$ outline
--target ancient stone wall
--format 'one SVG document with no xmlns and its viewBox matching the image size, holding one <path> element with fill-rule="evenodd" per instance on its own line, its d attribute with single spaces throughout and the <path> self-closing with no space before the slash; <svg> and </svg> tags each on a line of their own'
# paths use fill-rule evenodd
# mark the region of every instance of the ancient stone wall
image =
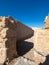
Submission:
<svg viewBox="0 0 49 65">
<path fill-rule="evenodd" d="M 11 22 L 8 18 L 2 17 L 0 17 L 0 64 L 4 63 L 6 60 L 9 61 L 13 59 L 15 55 L 16 56 L 17 55 L 16 48 L 16 39 L 17 35 L 15 29 L 14 25 L 13 27 L 14 22 Z"/>
<path fill-rule="evenodd" d="M 30 28 L 19 22 L 15 20 L 11 17 L 0 17 L 0 64 L 4 64 L 2 63 L 7 62 L 5 63 L 9 62 L 16 57 L 17 57 L 17 50 L 16 46 L 17 48 L 17 42 L 16 44 L 17 40 L 24 40 L 32 36 L 33 34 L 33 30 Z"/>
<path fill-rule="evenodd" d="M 34 29 L 34 33 L 35 31 L 34 35 L 36 35 L 31 39 L 34 39 L 33 43 L 34 41 L 34 60 L 35 60 L 37 65 L 41 62 L 44 62 L 46 59 L 45 55 L 46 57 L 49 53 L 49 30 L 47 29 L 42 29 L 36 28 L 38 29 Z"/>
<path fill-rule="evenodd" d="M 49 15 L 47 16 L 46 17 L 44 23 L 44 27 L 45 29 L 49 29 Z"/>
<path fill-rule="evenodd" d="M 29 51 L 25 54 L 23 56 L 30 59 L 31 61 L 32 59 L 35 63 L 35 65 L 39 65 L 40 61 L 42 63 L 46 60 L 46 56 L 49 55 L 49 29 L 45 29 L 37 28 L 32 28 L 34 31 L 34 35 L 30 38 L 24 41 L 31 42 L 30 45 L 32 43 L 34 46 L 29 50 L 31 51 Z M 22 42 L 21 41 L 21 43 L 22 43 Z M 29 49 L 29 48 L 28 47 L 28 49 Z"/>
</svg>

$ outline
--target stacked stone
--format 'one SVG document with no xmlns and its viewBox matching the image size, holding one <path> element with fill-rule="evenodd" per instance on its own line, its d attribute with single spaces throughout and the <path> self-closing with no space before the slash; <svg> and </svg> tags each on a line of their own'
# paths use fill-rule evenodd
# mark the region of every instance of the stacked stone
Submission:
<svg viewBox="0 0 49 65">
<path fill-rule="evenodd" d="M 32 39 L 35 41 L 31 41 L 34 43 L 34 55 L 35 65 L 39 65 L 39 63 L 41 63 L 45 62 L 47 54 L 48 56 L 49 54 L 49 30 L 48 29 L 44 29 L 36 28 L 38 29 L 34 29 L 34 35 Z"/>
<path fill-rule="evenodd" d="M 49 29 L 49 15 L 47 16 L 46 16 L 44 24 L 44 28 L 47 29 Z"/>
<path fill-rule="evenodd" d="M 17 40 L 24 40 L 32 36 L 34 31 L 30 28 L 19 22 L 15 20 L 11 17 L 2 17 L 1 15 L 0 20 L 0 64 L 3 64 L 4 62 L 7 63 L 11 61 L 11 60 L 17 56 L 16 43 Z"/>
<path fill-rule="evenodd" d="M 9 63 L 9 65 L 34 65 L 34 62 L 28 59 L 21 56 L 20 57 L 16 59 L 16 58 Z"/>
<path fill-rule="evenodd" d="M 14 20 L 10 19 L 12 20 L 8 19 L 10 18 L 0 17 L 0 64 L 3 64 L 6 60 L 10 61 L 11 60 L 17 55 L 16 50 L 16 37 L 17 37 L 14 24 Z"/>
</svg>

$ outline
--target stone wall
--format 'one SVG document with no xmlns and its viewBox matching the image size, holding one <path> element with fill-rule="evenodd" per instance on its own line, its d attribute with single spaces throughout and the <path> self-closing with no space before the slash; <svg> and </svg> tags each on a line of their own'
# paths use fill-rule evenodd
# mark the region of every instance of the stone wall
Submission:
<svg viewBox="0 0 49 65">
<path fill-rule="evenodd" d="M 8 18 L 5 18 L 5 17 L 0 17 L 0 64 L 4 63 L 6 60 L 9 61 L 14 58 L 15 55 L 16 56 L 17 55 L 17 52 L 16 52 L 16 37 L 17 37 L 16 31 L 15 31 L 15 27 L 13 26 L 14 22 L 11 22 Z M 8 60 L 7 60 L 8 59 Z"/>
<path fill-rule="evenodd" d="M 46 56 L 49 55 L 49 29 L 45 29 L 37 28 L 32 28 L 34 31 L 34 35 L 30 38 L 24 41 L 31 42 L 30 45 L 32 43 L 34 46 L 29 50 L 31 51 L 29 51 L 25 54 L 23 55 L 24 57 L 29 59 L 35 62 L 35 65 L 39 65 L 40 61 L 42 63 L 46 60 Z M 20 42 L 22 43 L 24 42 Z M 21 45 L 22 45 L 23 44 L 21 44 Z M 29 45 L 29 44 L 28 43 L 28 45 Z M 28 49 L 29 49 L 29 48 L 28 47 Z"/>
<path fill-rule="evenodd" d="M 5 63 L 9 63 L 10 61 L 16 57 L 17 57 L 18 53 L 17 55 L 17 42 L 16 44 L 17 40 L 24 40 L 32 36 L 33 34 L 33 30 L 30 28 L 19 22 L 15 20 L 11 17 L 2 17 L 1 15 L 0 20 L 0 64 L 3 64 L 5 61 Z"/>
<path fill-rule="evenodd" d="M 36 28 L 38 29 L 34 29 L 34 36 L 35 37 L 31 38 L 35 40 L 31 42 L 34 42 L 34 59 L 36 63 L 35 65 L 37 65 L 41 62 L 44 62 L 46 59 L 46 57 L 49 53 L 49 30 L 48 29 L 44 29 Z"/>
<path fill-rule="evenodd" d="M 47 16 L 46 17 L 44 23 L 44 27 L 45 29 L 49 29 L 49 15 Z"/>
</svg>

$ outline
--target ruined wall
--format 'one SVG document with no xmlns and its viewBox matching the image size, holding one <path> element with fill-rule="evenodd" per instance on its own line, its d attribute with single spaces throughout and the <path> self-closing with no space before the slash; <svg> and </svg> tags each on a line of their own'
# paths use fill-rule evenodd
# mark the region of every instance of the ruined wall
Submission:
<svg viewBox="0 0 49 65">
<path fill-rule="evenodd" d="M 0 64 L 3 64 L 5 62 L 9 62 L 16 57 L 17 57 L 17 47 L 16 49 L 17 45 L 17 40 L 24 40 L 32 36 L 33 34 L 33 30 L 30 28 L 19 22 L 15 20 L 11 17 L 2 17 L 1 15 L 0 20 Z"/>
<path fill-rule="evenodd" d="M 44 23 L 44 28 L 43 29 L 41 28 L 36 28 L 34 29 L 33 27 L 34 31 L 34 38 L 33 36 L 34 42 L 33 40 L 34 44 L 34 58 L 36 62 L 36 64 L 34 65 L 38 64 L 37 65 L 41 62 L 43 62 L 47 59 L 46 58 L 45 56 L 49 55 L 49 15 L 47 16 L 46 17 Z"/>
<path fill-rule="evenodd" d="M 35 48 L 44 55 L 45 55 L 49 54 L 49 30 L 45 29 L 39 29 L 41 30 L 38 29 L 37 37 L 37 41 L 34 45 Z"/>
<path fill-rule="evenodd" d="M 34 61 L 35 65 L 39 65 L 40 61 L 42 63 L 46 60 L 46 56 L 49 55 L 49 29 L 45 29 L 37 28 L 32 28 L 34 31 L 34 35 L 30 38 L 24 41 L 26 41 L 30 43 L 31 44 L 32 42 L 33 46 L 27 53 L 23 55 L 24 57 L 29 59 L 33 61 Z M 22 43 L 24 42 L 21 42 L 22 47 L 23 46 Z M 26 44 L 27 44 L 27 43 L 26 42 Z M 28 43 L 28 45 L 29 45 L 29 44 Z M 29 49 L 29 48 L 28 47 L 28 49 Z"/>
<path fill-rule="evenodd" d="M 16 49 L 16 38 L 17 36 L 14 25 L 13 26 L 14 22 L 13 20 L 13 22 L 9 20 L 9 19 L 4 17 L 0 17 L 0 64 L 3 64 L 6 60 L 9 61 L 13 59 L 17 54 Z"/>
<path fill-rule="evenodd" d="M 15 24 L 14 24 L 17 35 L 17 39 L 18 41 L 27 39 L 34 35 L 34 31 L 29 27 L 26 25 L 25 25 L 22 23 L 16 20 L 9 16 L 8 18 L 11 20 L 14 20 Z"/>
<path fill-rule="evenodd" d="M 49 29 L 44 29 L 36 28 L 38 29 L 34 29 L 34 36 L 35 37 L 31 38 L 35 40 L 31 42 L 34 42 L 34 59 L 37 65 L 41 62 L 43 62 L 47 59 L 46 58 L 45 56 L 49 55 Z"/>
<path fill-rule="evenodd" d="M 44 23 L 44 27 L 45 29 L 49 29 L 49 15 L 47 16 L 46 17 Z"/>
</svg>

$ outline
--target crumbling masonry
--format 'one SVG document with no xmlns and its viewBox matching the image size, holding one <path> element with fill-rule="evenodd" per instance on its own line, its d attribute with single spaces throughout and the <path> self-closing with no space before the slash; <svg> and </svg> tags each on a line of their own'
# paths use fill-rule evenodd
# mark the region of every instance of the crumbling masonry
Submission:
<svg viewBox="0 0 49 65">
<path fill-rule="evenodd" d="M 48 15 L 45 20 L 44 24 L 44 28 L 32 28 L 32 29 L 26 26 L 18 21 L 15 20 L 11 17 L 2 17 L 1 15 L 0 20 L 0 65 L 3 65 L 4 63 L 7 64 L 11 62 L 12 60 L 18 56 L 18 55 L 17 51 L 18 52 L 21 54 L 21 52 L 23 52 L 22 48 L 23 50 L 24 48 L 24 47 L 27 48 L 25 46 L 28 45 L 29 49 L 30 47 L 30 44 L 31 44 L 32 45 L 34 46 L 31 46 L 31 48 L 28 52 L 27 50 L 27 54 L 26 52 L 23 56 L 24 57 L 27 59 L 28 58 L 30 60 L 34 61 L 34 65 L 39 65 L 39 64 L 44 62 L 46 60 L 46 56 L 49 55 L 49 15 Z M 19 51 L 18 51 L 17 50 L 17 43 L 18 45 Z M 29 43 L 26 44 L 26 42 L 30 42 L 32 42 L 29 44 Z M 24 44 L 23 39 L 24 41 L 25 39 L 25 45 Z M 18 42 L 16 41 L 22 41 L 20 42 L 16 43 Z M 23 48 L 22 46 L 24 45 L 24 46 Z"/>
<path fill-rule="evenodd" d="M 17 46 L 16 44 L 17 40 L 24 40 L 32 36 L 33 34 L 33 30 L 19 22 L 15 20 L 11 17 L 2 17 L 1 15 L 0 20 L 0 64 L 5 64 L 3 63 L 7 64 L 13 59 L 17 57 L 18 53 L 17 55 L 16 45 Z"/>
</svg>

